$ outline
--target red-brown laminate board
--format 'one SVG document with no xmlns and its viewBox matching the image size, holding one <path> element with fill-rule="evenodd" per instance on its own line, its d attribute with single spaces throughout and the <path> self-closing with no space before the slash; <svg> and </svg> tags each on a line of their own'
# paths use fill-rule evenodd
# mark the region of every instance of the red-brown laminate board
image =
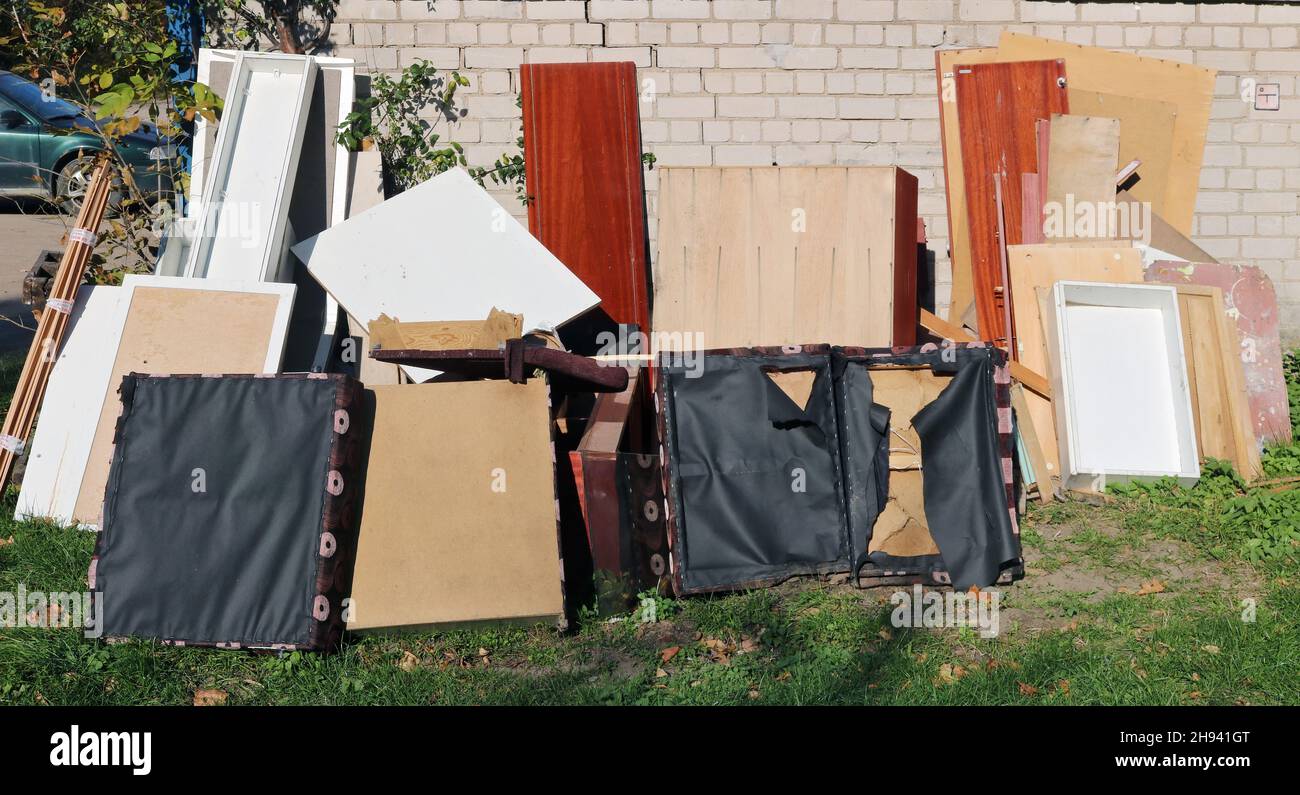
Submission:
<svg viewBox="0 0 1300 795">
<path fill-rule="evenodd" d="M 1054 60 L 962 65 L 955 69 L 956 90 L 971 245 L 972 276 L 980 335 L 985 340 L 1005 341 L 1004 300 L 999 249 L 1004 245 L 1023 243 L 1020 223 L 1008 223 L 1006 241 L 999 241 L 994 180 L 1001 183 L 1005 216 L 1010 219 L 1022 218 L 1022 173 L 1040 173 L 1037 152 L 1036 122 L 1057 113 L 1068 113 L 1064 60 Z"/>
<path fill-rule="evenodd" d="M 649 328 L 649 289 L 636 68 L 632 62 L 607 63 L 524 64 L 521 68 L 523 126 L 530 232 L 600 297 L 603 311 L 616 322 L 638 324 L 643 331 Z"/>
</svg>

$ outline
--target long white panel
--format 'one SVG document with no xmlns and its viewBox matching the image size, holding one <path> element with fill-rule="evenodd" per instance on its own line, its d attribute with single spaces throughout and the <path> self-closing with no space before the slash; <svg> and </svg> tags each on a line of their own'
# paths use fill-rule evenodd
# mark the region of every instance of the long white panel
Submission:
<svg viewBox="0 0 1300 795">
<path fill-rule="evenodd" d="M 225 279 L 282 280 L 281 257 L 289 205 L 316 73 L 316 61 L 310 57 L 239 53 L 237 58 L 205 185 L 185 274 L 192 276 Z"/>
<path fill-rule="evenodd" d="M 70 517 L 77 498 L 85 462 L 94 436 L 94 421 L 86 422 L 86 418 L 97 418 L 104 398 L 104 385 L 108 382 L 114 362 L 117 340 L 114 330 L 119 319 L 121 301 L 131 291 L 115 286 L 81 287 L 71 316 L 66 341 L 51 374 L 32 441 L 15 513 L 15 519 L 34 517 Z"/>
</svg>

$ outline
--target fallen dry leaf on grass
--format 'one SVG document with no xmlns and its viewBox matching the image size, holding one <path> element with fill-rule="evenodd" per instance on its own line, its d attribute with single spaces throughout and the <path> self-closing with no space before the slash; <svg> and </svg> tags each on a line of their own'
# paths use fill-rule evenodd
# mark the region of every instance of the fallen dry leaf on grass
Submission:
<svg viewBox="0 0 1300 795">
<path fill-rule="evenodd" d="M 419 664 L 419 660 L 416 655 L 409 651 L 404 651 L 398 665 L 401 670 L 408 672 L 415 670 Z"/>
<path fill-rule="evenodd" d="M 663 663 L 667 663 L 677 655 L 680 651 L 680 646 L 672 646 L 662 650 L 660 654 L 660 658 Z"/>
<path fill-rule="evenodd" d="M 756 700 L 760 698 L 760 691 L 752 689 L 748 691 L 748 698 L 752 700 Z"/>
<path fill-rule="evenodd" d="M 1210 645 L 1205 645 L 1201 648 L 1208 653 L 1213 654 L 1219 654 L 1221 650 L 1217 645 L 1209 644 Z"/>
<path fill-rule="evenodd" d="M 946 663 L 940 666 L 938 674 L 933 683 L 936 687 L 952 683 L 962 678 L 966 675 L 967 671 L 963 666 Z"/>
<path fill-rule="evenodd" d="M 9 536 L 8 538 L 0 538 L 0 547 L 6 547 L 4 546 L 14 545 L 15 541 L 13 536 Z"/>
<path fill-rule="evenodd" d="M 1022 696 L 1028 697 L 1037 695 L 1039 689 L 1024 682 L 1018 682 L 1019 691 Z"/>
<path fill-rule="evenodd" d="M 193 706 L 220 706 L 226 704 L 229 695 L 226 691 L 218 689 L 200 689 L 195 691 L 193 701 Z"/>
<path fill-rule="evenodd" d="M 1138 596 L 1165 592 L 1166 588 L 1165 583 L 1158 579 L 1153 579 L 1143 583 L 1136 592 Z"/>
<path fill-rule="evenodd" d="M 661 667 L 657 668 L 655 674 L 656 678 L 665 678 L 670 675 Z"/>
</svg>

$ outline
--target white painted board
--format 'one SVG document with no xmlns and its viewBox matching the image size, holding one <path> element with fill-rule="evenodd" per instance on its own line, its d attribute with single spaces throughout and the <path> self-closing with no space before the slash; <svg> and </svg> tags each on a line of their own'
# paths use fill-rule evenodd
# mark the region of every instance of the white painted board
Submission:
<svg viewBox="0 0 1300 795">
<path fill-rule="evenodd" d="M 1060 281 L 1054 285 L 1047 320 L 1062 470 L 1066 488 L 1093 490 L 1105 483 L 1173 477 L 1188 486 L 1199 478 L 1199 466 L 1176 289 L 1168 286 Z"/>
<path fill-rule="evenodd" d="M 66 340 L 51 373 L 30 447 L 15 514 L 17 520 L 33 517 L 70 517 L 79 492 L 85 460 L 89 454 L 94 432 L 93 419 L 98 417 L 104 396 L 103 386 L 109 379 L 116 352 L 115 325 L 119 318 L 121 301 L 128 291 L 112 286 L 81 287 L 70 317 Z"/>
<path fill-rule="evenodd" d="M 279 298 L 261 372 L 278 373 L 285 345 L 295 290 L 294 284 L 230 281 L 161 276 L 127 275 L 121 287 L 83 288 L 74 309 L 72 326 L 46 392 L 17 507 L 16 518 L 46 517 L 64 524 L 71 524 L 104 402 L 113 393 L 110 384 L 120 339 L 129 315 L 133 293 L 137 287 L 273 294 Z M 201 365 L 189 371 L 203 371 Z"/>
<path fill-rule="evenodd" d="M 402 321 L 482 320 L 492 307 L 523 315 L 524 329 L 558 326 L 599 304 L 599 298 L 463 170 L 454 168 L 292 247 L 294 252 L 307 266 L 309 271 L 349 314 L 368 325 L 382 313 Z M 413 380 L 424 381 L 437 372 L 408 367 L 404 369 Z"/>
<path fill-rule="evenodd" d="M 312 57 L 241 53 L 237 57 L 209 168 L 204 176 L 203 201 L 196 209 L 199 215 L 194 226 L 194 239 L 184 271 L 188 276 L 246 280 L 285 280 L 280 268 L 289 206 L 316 74 L 316 63 Z"/>
</svg>

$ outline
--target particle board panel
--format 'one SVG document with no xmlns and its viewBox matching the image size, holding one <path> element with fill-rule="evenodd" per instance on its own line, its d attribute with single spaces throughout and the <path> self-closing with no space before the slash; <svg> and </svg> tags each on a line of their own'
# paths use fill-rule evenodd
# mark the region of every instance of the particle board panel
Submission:
<svg viewBox="0 0 1300 795">
<path fill-rule="evenodd" d="M 940 50 L 936 52 L 936 72 L 938 76 L 940 124 L 948 215 L 948 229 L 952 284 L 948 320 L 960 322 L 959 315 L 973 300 L 969 227 L 966 190 L 961 149 L 961 130 L 957 110 L 954 71 L 955 66 L 999 61 L 998 48 L 970 48 L 955 50 Z"/>
<path fill-rule="evenodd" d="M 663 349 L 744 347 L 801 344 L 810 339 L 846 344 L 877 346 L 913 344 L 916 330 L 916 179 L 894 167 L 743 167 L 739 168 L 665 168 L 660 172 L 658 253 L 655 275 L 654 327 L 656 341 Z"/>
<path fill-rule="evenodd" d="M 1239 335 L 1227 316 L 1220 288 L 1191 285 L 1176 285 L 1196 437 L 1201 455 L 1231 461 L 1239 473 L 1249 481 L 1261 475 L 1261 464 L 1247 407 L 1247 399 L 1240 355 Z"/>
<path fill-rule="evenodd" d="M 1100 217 L 1099 210 L 1114 202 L 1120 135 L 1120 121 L 1113 118 L 1066 114 L 1051 114 L 1047 164 L 1047 189 L 1043 204 L 1056 204 L 1064 212 L 1067 223 L 1061 225 L 1066 238 L 1091 236 L 1076 234 L 1075 224 L 1068 222 L 1075 217 L 1074 208 L 1092 207 L 1096 217 Z M 1112 234 L 1102 234 L 1097 229 L 1099 237 L 1112 237 Z"/>
<path fill-rule="evenodd" d="M 439 175 L 294 246 L 293 251 L 325 289 L 352 316 L 367 326 L 382 314 L 405 321 L 483 320 L 493 307 L 524 316 L 524 330 L 561 325 L 597 305 L 600 299 L 463 170 L 456 168 Z M 419 382 L 433 376 L 437 371 L 403 365 L 407 374 Z"/>
<path fill-rule="evenodd" d="M 635 323 L 643 330 L 649 329 L 649 279 L 636 68 L 633 62 L 523 64 L 520 73 L 525 159 L 530 200 L 528 210 L 530 232 L 600 297 L 602 309 L 617 323 Z"/>
<path fill-rule="evenodd" d="M 1120 89 L 1134 99 L 1174 103 L 1176 110 L 1170 152 L 1170 162 L 1162 216 L 1184 235 L 1190 235 L 1214 91 L 1215 70 L 1174 61 L 1156 59 L 1004 31 L 1000 37 L 998 51 L 1005 58 L 1051 58 L 1064 59 L 1072 88 L 1113 94 Z"/>
<path fill-rule="evenodd" d="M 112 365 L 103 381 L 87 386 L 98 396 L 94 407 L 79 417 L 77 433 L 91 435 L 85 458 L 67 463 L 69 475 L 79 479 L 80 487 L 70 515 L 55 515 L 55 519 L 98 525 L 111 460 L 115 419 L 120 408 L 116 392 L 123 376 L 130 373 L 167 374 L 220 373 L 224 374 L 275 373 L 281 361 L 295 287 L 288 284 L 191 279 L 127 275 L 116 318 L 112 325 Z"/>
<path fill-rule="evenodd" d="M 1008 247 L 1008 268 L 1011 285 L 1012 308 L 1017 335 L 1017 355 L 1019 363 L 1037 373 L 1050 373 L 1050 361 L 1036 289 L 1051 288 L 1054 283 L 1061 280 L 1125 283 L 1140 283 L 1143 279 L 1141 256 L 1135 248 L 1045 244 L 1041 245 L 1020 245 Z M 1025 398 L 1028 409 L 1028 421 L 1032 422 L 1044 454 L 1048 473 L 1054 476 L 1060 475 L 1056 428 L 1051 401 L 1037 394 L 1027 393 Z"/>
<path fill-rule="evenodd" d="M 1148 281 L 1179 285 L 1197 285 L 1217 287 L 1221 290 L 1225 315 L 1238 332 L 1239 349 L 1235 357 L 1240 360 L 1247 398 L 1247 411 L 1257 446 L 1270 442 L 1288 441 L 1292 438 L 1287 389 L 1283 371 L 1282 350 L 1279 337 L 1279 314 L 1276 294 L 1271 280 L 1256 266 L 1236 266 L 1217 263 L 1163 261 L 1152 264 L 1144 275 Z"/>
<path fill-rule="evenodd" d="M 964 129 L 979 130 L 978 134 L 963 135 L 961 142 L 971 245 L 972 277 L 980 337 L 986 340 L 1005 340 L 1011 331 L 1006 326 L 1000 251 L 1004 244 L 1022 243 L 1020 220 L 1022 216 L 1021 174 L 1038 172 L 1036 120 L 1068 112 L 1064 60 L 1052 60 L 975 64 L 954 68 L 958 113 Z M 1008 220 L 1005 241 L 998 240 L 999 207 L 995 197 L 1000 189 L 1002 201 L 1001 213 Z"/>
<path fill-rule="evenodd" d="M 1117 118 L 1120 123 L 1118 162 L 1125 165 L 1136 159 L 1142 161 L 1137 172 L 1138 180 L 1132 184 L 1131 192 L 1138 200 L 1150 203 L 1155 214 L 1166 213 L 1165 200 L 1173 149 L 1173 139 L 1178 106 L 1172 102 L 1076 88 L 1072 79 L 1068 91 L 1071 113 L 1097 117 Z"/>
<path fill-rule="evenodd" d="M 88 416 L 97 416 L 103 397 L 103 386 L 109 379 L 115 351 L 114 323 L 118 316 L 120 300 L 127 291 L 115 286 L 82 287 L 69 320 L 67 339 L 53 368 L 31 444 L 15 512 L 15 520 L 33 517 L 55 517 L 66 520 L 72 516 L 81 482 L 81 469 L 76 462 L 84 464 L 95 430 L 82 420 Z"/>
<path fill-rule="evenodd" d="M 366 392 L 373 403 L 373 426 L 352 591 L 353 610 L 347 627 L 353 630 L 406 629 L 494 620 L 533 622 L 563 620 L 564 610 L 548 388 L 545 379 L 533 379 L 525 384 L 488 381 L 374 387 Z"/>
</svg>

